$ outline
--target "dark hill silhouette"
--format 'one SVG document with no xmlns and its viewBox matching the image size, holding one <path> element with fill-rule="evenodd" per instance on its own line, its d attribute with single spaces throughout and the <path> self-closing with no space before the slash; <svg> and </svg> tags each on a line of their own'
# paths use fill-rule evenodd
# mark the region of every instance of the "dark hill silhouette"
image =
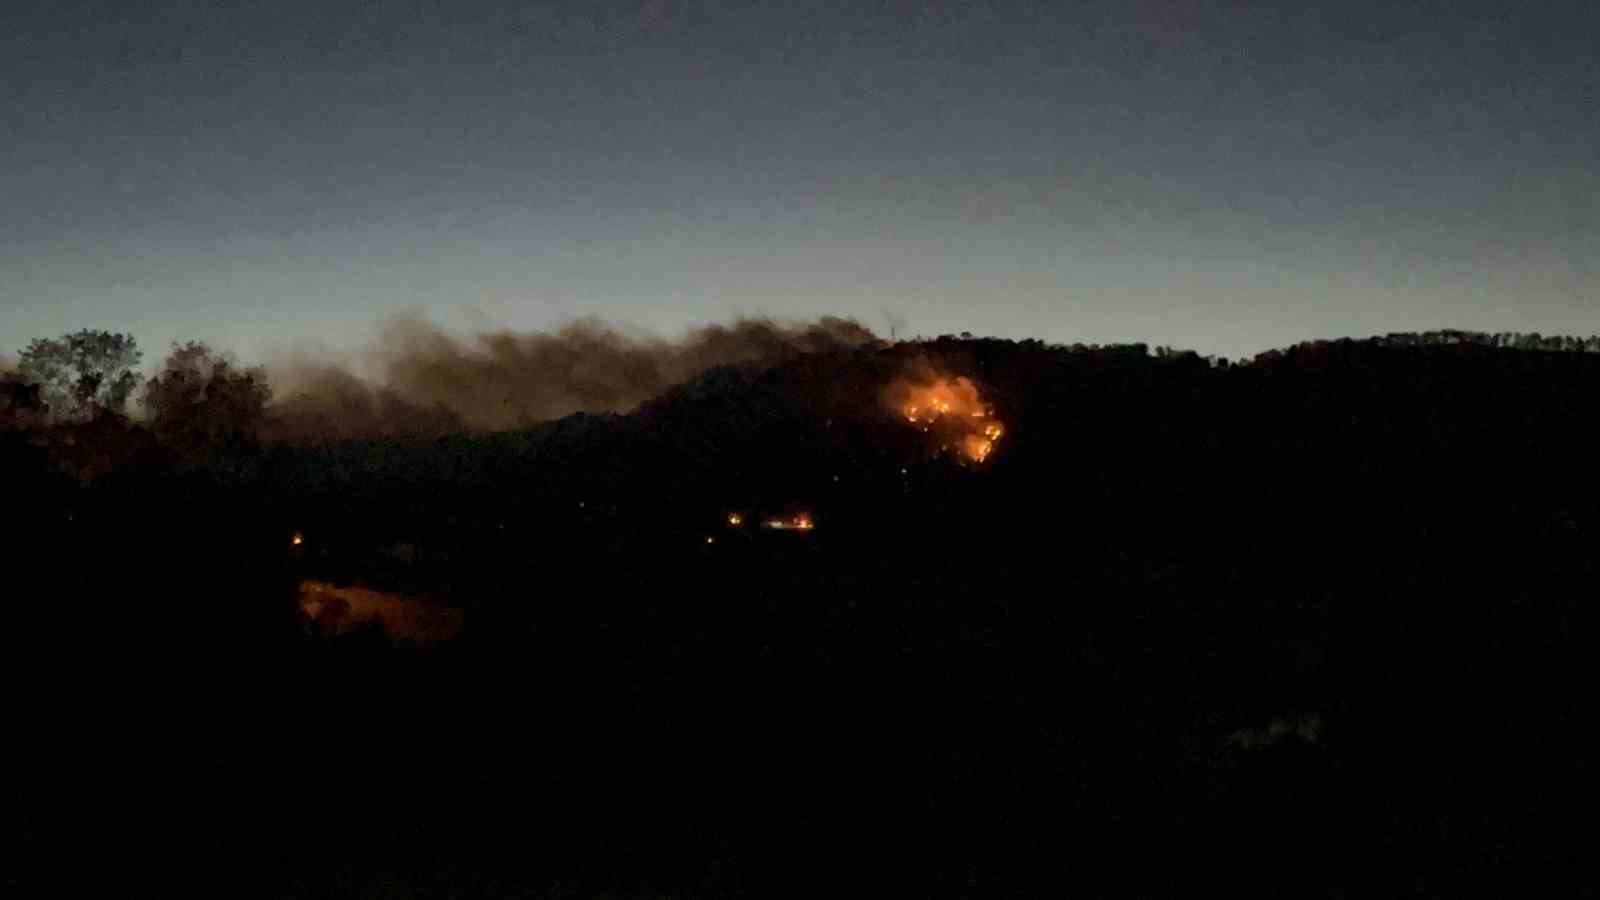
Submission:
<svg viewBox="0 0 1600 900">
<path fill-rule="evenodd" d="M 1517 340 L 1443 333 L 1297 345 L 1238 365 L 1140 344 L 1096 349 L 956 338 L 802 355 L 769 367 L 716 367 L 623 415 L 577 415 L 514 433 L 273 447 L 208 471 L 127 470 L 85 486 L 28 480 L 35 504 L 73 510 L 72 519 L 15 520 L 20 560 L 62 551 L 81 561 L 29 577 L 73 608 L 49 633 L 52 656 L 81 676 L 116 660 L 118 689 L 154 691 L 117 710 L 164 751 L 116 753 L 170 809 L 194 805 L 225 826 L 215 858 L 250 867 L 281 896 L 394 880 L 423 897 L 440 873 L 521 888 L 763 895 L 810 885 L 928 894 L 1169 894 L 1205 882 L 1304 895 L 1376 885 L 1433 894 L 1487 886 L 1523 865 L 1557 878 L 1580 847 L 1567 822 L 1592 755 L 1583 741 L 1600 507 L 1589 468 L 1600 357 L 1565 339 Z M 370 633 L 318 639 L 294 619 L 294 582 L 302 576 L 442 596 L 465 612 L 459 639 L 409 651 Z M 981 465 L 946 451 L 880 401 L 891 380 L 926 370 L 972 379 L 1008 433 Z M 764 517 L 812 515 L 809 531 L 760 529 Z M 8 465 L 39 467 L 23 442 Z M 95 637 L 115 622 L 114 647 Z"/>
</svg>

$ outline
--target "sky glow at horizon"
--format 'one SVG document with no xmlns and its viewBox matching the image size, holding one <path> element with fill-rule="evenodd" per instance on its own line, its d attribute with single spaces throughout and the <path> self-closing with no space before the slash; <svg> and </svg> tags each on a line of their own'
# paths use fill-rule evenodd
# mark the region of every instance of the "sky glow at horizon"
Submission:
<svg viewBox="0 0 1600 900">
<path fill-rule="evenodd" d="M 0 15 L 0 270 L 0 353 L 12 355 L 30 340 L 84 327 L 132 332 L 151 357 L 173 340 L 204 338 L 252 360 L 310 341 L 357 347 L 394 313 L 420 313 L 452 330 L 550 328 L 591 316 L 669 336 L 739 315 L 852 316 L 884 334 L 972 333 L 1067 342 L 1145 341 L 1237 357 L 1300 340 L 1441 328 L 1600 333 L 1600 116 L 1600 65 L 1590 43 L 1600 24 L 1595 4 L 1118 2 L 1062 3 L 797 2 L 460 3 L 13 2 Z"/>
</svg>

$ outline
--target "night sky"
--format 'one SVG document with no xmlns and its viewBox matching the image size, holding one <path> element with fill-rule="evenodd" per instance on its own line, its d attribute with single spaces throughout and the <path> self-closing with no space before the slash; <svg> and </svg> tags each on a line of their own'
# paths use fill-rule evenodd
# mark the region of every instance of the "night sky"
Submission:
<svg viewBox="0 0 1600 900">
<path fill-rule="evenodd" d="M 1064 341 L 1142 340 L 1237 356 L 1304 339 L 1445 327 L 1591 334 L 1600 330 L 1600 2 L 1242 3 L 1133 0 L 1082 3 L 776 2 L 633 2 L 5 0 L 0 18 L 0 352 L 83 326 L 133 332 L 150 352 L 181 336 L 209 339 L 251 356 L 305 337 L 352 345 L 389 314 L 415 309 L 452 328 L 547 328 L 589 314 L 667 334 L 738 314 L 853 315 L 880 331 L 898 319 L 905 334 L 963 332 Z"/>
</svg>

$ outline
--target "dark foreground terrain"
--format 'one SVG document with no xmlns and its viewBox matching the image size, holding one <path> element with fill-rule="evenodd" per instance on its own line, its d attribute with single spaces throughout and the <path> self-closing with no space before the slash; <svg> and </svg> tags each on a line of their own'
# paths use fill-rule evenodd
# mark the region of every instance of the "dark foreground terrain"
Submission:
<svg viewBox="0 0 1600 900">
<path fill-rule="evenodd" d="M 623 416 L 577 416 L 514 434 L 237 449 L 199 468 L 136 452 L 86 484 L 60 473 L 49 448 L 19 430 L 0 433 L 8 496 L 5 548 L 12 771 L 10 896 L 83 895 L 88 879 L 111 879 L 117 896 L 465 897 L 1182 895 L 1213 884 L 1237 893 L 1296 896 L 1578 892 L 1587 831 L 1596 543 L 1600 535 L 1593 443 L 1600 354 L 1511 348 L 1440 335 L 1306 345 L 1232 366 L 1181 353 L 956 339 L 805 356 L 771 370 L 717 369 Z M 304 577 L 438 599 L 462 611 L 459 636 L 419 647 L 359 627 L 331 637 L 305 621 L 295 601 Z M 973 379 L 1007 433 L 984 462 L 963 459 L 885 408 L 880 393 L 910 367 Z M 768 518 L 811 516 L 811 530 L 761 528 Z"/>
</svg>

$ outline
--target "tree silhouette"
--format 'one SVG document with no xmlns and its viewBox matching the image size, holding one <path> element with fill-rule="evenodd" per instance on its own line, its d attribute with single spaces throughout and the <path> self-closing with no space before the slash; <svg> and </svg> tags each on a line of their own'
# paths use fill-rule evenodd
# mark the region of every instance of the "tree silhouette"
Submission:
<svg viewBox="0 0 1600 900">
<path fill-rule="evenodd" d="M 157 376 L 146 383 L 141 401 L 150 415 L 150 427 L 163 442 L 188 455 L 235 448 L 254 439 L 271 395 L 264 372 L 259 369 L 237 369 L 229 359 L 212 351 L 206 344 L 193 341 L 174 347 Z"/>
<path fill-rule="evenodd" d="M 0 428 L 24 426 L 34 423 L 40 417 L 42 410 L 39 386 L 15 381 L 0 376 Z"/>
<path fill-rule="evenodd" d="M 103 413 L 121 413 L 138 380 L 133 370 L 143 358 L 132 336 L 101 331 L 84 330 L 55 339 L 36 339 L 20 354 L 17 371 L 24 382 L 39 385 L 42 400 L 48 405 L 50 414 L 57 420 L 84 421 Z"/>
</svg>

